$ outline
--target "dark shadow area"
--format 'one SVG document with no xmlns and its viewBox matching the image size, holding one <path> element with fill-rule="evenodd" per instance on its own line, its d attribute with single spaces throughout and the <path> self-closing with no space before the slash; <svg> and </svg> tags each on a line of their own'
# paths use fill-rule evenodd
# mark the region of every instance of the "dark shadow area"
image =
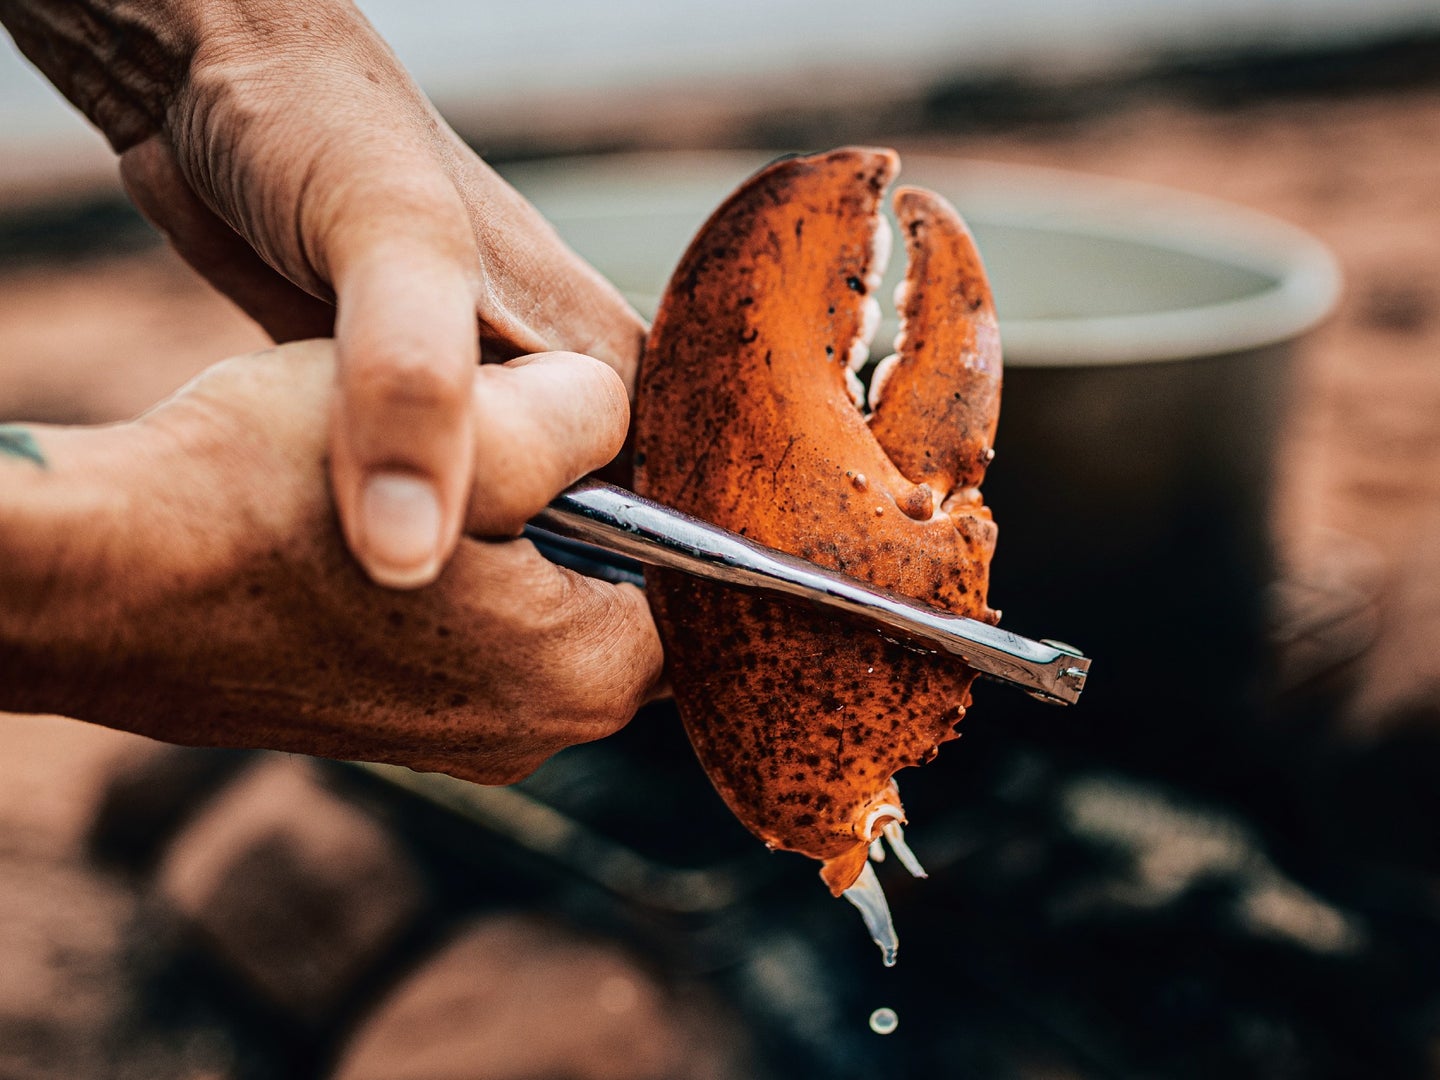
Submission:
<svg viewBox="0 0 1440 1080">
<path fill-rule="evenodd" d="M 1048 80 L 1018 73 L 978 78 L 961 77 L 933 88 L 918 109 L 918 126 L 922 131 L 973 132 L 1075 124 L 1145 102 L 1167 101 L 1200 109 L 1236 110 L 1263 103 L 1291 100 L 1317 100 L 1422 89 L 1440 84 L 1440 30 L 1424 30 L 1366 41 L 1307 47 L 1255 45 L 1237 49 L 1161 56 L 1130 72 L 1097 78 Z"/>
<path fill-rule="evenodd" d="M 156 246 L 161 239 L 124 197 L 118 194 L 76 197 L 0 210 L 0 273 L 40 265 L 66 265 L 101 257 L 126 254 Z"/>
</svg>

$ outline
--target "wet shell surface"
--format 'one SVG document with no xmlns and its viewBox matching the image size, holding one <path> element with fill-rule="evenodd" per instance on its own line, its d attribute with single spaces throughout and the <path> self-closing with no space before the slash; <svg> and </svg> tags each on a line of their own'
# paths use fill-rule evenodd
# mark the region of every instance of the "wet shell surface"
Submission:
<svg viewBox="0 0 1440 1080">
<path fill-rule="evenodd" d="M 892 150 L 848 148 L 777 162 L 746 181 L 698 233 L 668 286 L 644 353 L 636 395 L 636 488 L 644 495 L 773 547 L 948 610 L 993 622 L 986 586 L 997 530 L 977 490 L 992 454 L 1002 376 L 999 337 L 988 284 L 972 239 L 955 210 L 932 192 L 902 187 L 893 202 L 909 266 L 895 299 L 901 323 L 894 356 L 879 363 L 868 391 L 855 376 L 880 317 L 877 290 L 891 241 L 881 202 L 899 164 Z M 767 845 L 820 859 L 824 881 L 837 896 L 870 872 L 866 856 L 882 832 L 896 839 L 903 813 L 893 776 L 931 759 L 967 710 L 974 673 L 960 663 L 887 640 L 877 630 L 801 605 L 719 586 L 673 572 L 649 571 L 647 591 L 664 640 L 678 708 L 701 762 L 730 809 Z"/>
</svg>

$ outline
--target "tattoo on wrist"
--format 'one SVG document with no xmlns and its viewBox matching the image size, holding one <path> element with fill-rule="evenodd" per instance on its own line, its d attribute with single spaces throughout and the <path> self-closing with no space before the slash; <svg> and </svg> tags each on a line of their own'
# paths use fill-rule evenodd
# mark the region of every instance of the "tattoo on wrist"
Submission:
<svg viewBox="0 0 1440 1080">
<path fill-rule="evenodd" d="M 14 457 L 28 460 L 43 469 L 48 467 L 46 460 L 31 432 L 25 427 L 14 424 L 0 424 L 0 457 Z"/>
</svg>

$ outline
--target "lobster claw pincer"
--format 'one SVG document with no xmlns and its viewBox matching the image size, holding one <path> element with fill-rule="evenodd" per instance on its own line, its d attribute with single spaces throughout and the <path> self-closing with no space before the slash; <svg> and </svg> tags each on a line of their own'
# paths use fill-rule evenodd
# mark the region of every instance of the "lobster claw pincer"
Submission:
<svg viewBox="0 0 1440 1080">
<path fill-rule="evenodd" d="M 881 200 L 899 165 L 892 150 L 850 148 L 774 163 L 741 186 L 702 227 L 673 276 L 647 343 L 637 385 L 636 488 L 642 494 L 757 541 L 949 611 L 994 622 L 986 597 L 996 529 L 978 489 L 992 454 L 1001 382 L 999 336 L 988 284 L 972 239 L 956 212 L 936 194 L 905 187 L 894 200 L 909 267 L 895 298 L 901 326 L 893 354 L 876 365 L 868 388 L 858 378 L 881 314 L 876 294 L 891 242 Z M 932 758 L 968 707 L 974 672 L 825 613 L 666 571 L 652 571 L 646 588 L 665 642 L 677 703 L 695 749 L 718 791 L 745 825 L 768 845 L 817 858 L 831 892 L 857 900 L 877 937 L 885 902 L 867 858 L 882 835 L 912 871 L 920 871 L 900 832 L 904 817 L 893 775 Z"/>
</svg>

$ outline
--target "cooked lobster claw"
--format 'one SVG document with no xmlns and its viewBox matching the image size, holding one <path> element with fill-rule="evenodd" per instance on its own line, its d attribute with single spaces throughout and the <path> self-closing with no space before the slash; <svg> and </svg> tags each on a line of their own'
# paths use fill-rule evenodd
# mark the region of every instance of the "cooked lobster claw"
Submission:
<svg viewBox="0 0 1440 1080">
<path fill-rule="evenodd" d="M 876 294 L 891 242 L 880 202 L 899 165 L 894 151 L 848 148 L 774 163 L 743 184 L 701 228 L 671 279 L 646 346 L 639 375 L 636 420 L 636 489 L 644 495 L 763 543 L 954 612 L 995 622 L 985 596 L 997 529 L 977 490 L 992 454 L 1002 375 L 999 336 L 989 287 L 972 239 L 954 209 L 933 193 L 904 187 L 893 202 L 910 265 L 895 300 L 902 324 L 893 355 L 878 363 L 867 392 L 856 377 L 881 316 Z M 953 659 L 921 655 L 875 631 L 808 608 L 663 571 L 650 571 L 646 588 L 664 640 L 679 710 L 695 749 L 716 788 L 741 821 L 768 845 L 823 861 L 822 877 L 835 895 L 879 892 L 866 856 L 883 833 L 911 863 L 898 827 L 904 818 L 893 774 L 931 759 L 969 706 L 973 672 Z"/>
</svg>

